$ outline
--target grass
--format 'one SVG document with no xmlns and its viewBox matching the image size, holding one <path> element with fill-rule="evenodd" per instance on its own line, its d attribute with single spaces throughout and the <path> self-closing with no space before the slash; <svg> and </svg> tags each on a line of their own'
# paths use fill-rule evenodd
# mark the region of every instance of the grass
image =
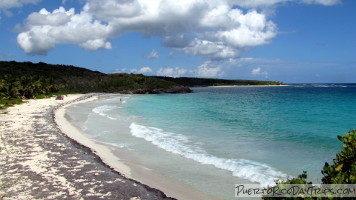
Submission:
<svg viewBox="0 0 356 200">
<path fill-rule="evenodd" d="M 75 94 L 75 92 L 54 92 L 56 93 L 45 94 L 35 95 L 35 98 L 38 99 L 43 99 L 50 98 L 54 96 L 63 95 L 71 94 Z"/>
<path fill-rule="evenodd" d="M 8 99 L 0 99 L 0 110 L 4 110 L 15 105 L 23 103 L 22 99 L 18 98 L 12 98 Z M 5 112 L 4 112 L 0 114 L 5 114 Z"/>
</svg>

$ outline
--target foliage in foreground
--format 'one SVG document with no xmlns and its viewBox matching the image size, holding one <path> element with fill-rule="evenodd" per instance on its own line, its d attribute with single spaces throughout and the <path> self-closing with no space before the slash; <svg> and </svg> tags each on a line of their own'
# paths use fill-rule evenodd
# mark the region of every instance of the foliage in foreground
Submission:
<svg viewBox="0 0 356 200">
<path fill-rule="evenodd" d="M 321 171 L 324 176 L 322 179 L 322 184 L 356 184 L 356 130 L 353 130 L 343 136 L 338 136 L 338 138 L 343 144 L 343 150 L 337 153 L 335 159 L 333 159 L 333 165 L 326 162 L 324 166 L 322 171 Z M 313 183 L 307 181 L 307 172 L 303 170 L 303 173 L 296 178 L 290 179 L 286 181 L 282 181 L 278 180 L 276 183 L 277 185 L 288 184 L 305 184 L 309 185 Z M 313 198 L 309 197 L 305 198 L 299 197 L 285 197 L 281 198 L 271 197 L 264 197 L 261 199 L 267 200 L 271 200 L 276 199 L 281 200 L 286 199 L 322 199 L 320 200 L 329 199 L 343 199 L 341 198 L 315 197 Z"/>
<path fill-rule="evenodd" d="M 352 130 L 350 133 L 346 133 L 346 136 L 338 136 L 339 140 L 344 143 L 343 146 L 343 150 L 337 154 L 334 160 L 332 165 L 325 163 L 322 173 L 324 176 L 321 181 L 325 184 L 356 184 L 356 130 Z"/>
</svg>

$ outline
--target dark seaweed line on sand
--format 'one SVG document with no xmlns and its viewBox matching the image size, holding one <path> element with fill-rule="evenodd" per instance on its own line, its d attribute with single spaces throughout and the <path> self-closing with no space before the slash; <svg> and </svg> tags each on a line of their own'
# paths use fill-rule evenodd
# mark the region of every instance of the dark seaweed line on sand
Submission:
<svg viewBox="0 0 356 200">
<path fill-rule="evenodd" d="M 97 95 L 102 95 L 99 93 L 95 93 L 93 94 L 88 94 L 82 97 L 76 99 L 72 101 L 61 104 L 50 109 L 51 119 L 51 123 L 55 124 L 58 131 L 63 137 L 67 139 L 74 148 L 78 149 L 78 151 L 82 151 L 82 155 L 84 155 L 90 159 L 89 161 L 93 161 L 108 173 L 112 178 L 110 179 L 124 179 L 126 184 L 126 182 L 130 182 L 125 185 L 133 185 L 133 189 L 135 190 L 139 189 L 139 195 L 136 195 L 137 191 L 121 191 L 124 190 L 131 190 L 132 188 L 125 188 L 128 186 L 121 188 L 119 184 L 115 187 L 110 186 L 113 199 L 128 199 L 132 197 L 140 197 L 140 199 L 148 199 L 157 200 L 161 199 L 170 200 L 177 200 L 171 197 L 167 197 L 163 192 L 157 189 L 151 187 L 136 180 L 126 177 L 119 172 L 114 169 L 103 161 L 102 158 L 97 155 L 93 152 L 91 148 L 85 146 L 74 140 L 61 131 L 58 127 L 58 125 L 55 121 L 55 112 L 60 108 L 66 105 L 87 99 Z M 105 176 L 98 176 L 98 180 L 101 177 L 107 177 Z M 87 158 L 81 158 L 84 159 L 89 159 Z"/>
</svg>

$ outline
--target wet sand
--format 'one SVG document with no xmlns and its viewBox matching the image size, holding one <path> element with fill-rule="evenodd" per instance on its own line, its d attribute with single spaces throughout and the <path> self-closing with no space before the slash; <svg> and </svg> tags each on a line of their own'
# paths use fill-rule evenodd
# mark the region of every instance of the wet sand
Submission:
<svg viewBox="0 0 356 200">
<path fill-rule="evenodd" d="M 0 115 L 0 168 L 0 198 L 7 199 L 121 199 L 125 200 L 146 199 L 158 200 L 163 199 L 214 199 L 209 196 L 194 190 L 188 186 L 177 183 L 156 173 L 152 173 L 143 166 L 137 163 L 132 163 L 132 159 L 127 158 L 131 155 L 126 154 L 119 149 L 90 140 L 84 136 L 82 132 L 72 125 L 65 112 L 67 107 L 76 103 L 81 103 L 94 100 L 104 94 L 75 94 L 66 96 L 64 100 L 46 99 L 30 100 L 26 103 L 9 108 L 8 114 Z"/>
<path fill-rule="evenodd" d="M 12 107 L 7 110 L 8 114 L 0 115 L 0 199 L 125 199 L 129 200 L 140 199 L 175 199 L 168 197 L 162 192 L 125 176 L 129 172 L 129 168 L 125 168 L 123 164 L 118 168 L 112 168 L 105 164 L 106 160 L 101 158 L 89 148 L 68 137 L 59 129 L 54 121 L 54 111 L 60 107 L 72 103 L 91 98 L 96 95 L 78 95 L 70 95 L 62 101 L 53 99 L 30 100 L 26 103 Z"/>
</svg>

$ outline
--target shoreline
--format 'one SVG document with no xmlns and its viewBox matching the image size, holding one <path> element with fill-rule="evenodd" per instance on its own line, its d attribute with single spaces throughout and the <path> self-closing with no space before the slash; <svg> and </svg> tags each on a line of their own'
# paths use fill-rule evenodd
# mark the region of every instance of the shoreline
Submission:
<svg viewBox="0 0 356 200">
<path fill-rule="evenodd" d="M 102 160 L 102 162 L 110 168 L 128 178 L 157 189 L 171 197 L 184 200 L 199 199 L 212 200 L 216 200 L 216 198 L 195 190 L 188 186 L 177 182 L 169 178 L 162 175 L 158 172 L 147 168 L 137 161 L 131 158 L 130 152 L 125 152 L 119 148 L 87 138 L 79 128 L 70 123 L 70 119 L 67 118 L 65 112 L 66 108 L 75 104 L 85 103 L 90 101 L 94 101 L 98 99 L 98 95 L 90 98 L 72 103 L 61 107 L 54 111 L 55 121 L 57 125 L 61 130 L 63 134 L 67 135 L 71 139 L 88 148 Z M 104 97 L 109 95 L 111 94 L 104 94 Z"/>
<path fill-rule="evenodd" d="M 40 198 L 53 199 L 88 199 L 101 197 L 107 199 L 128 199 L 132 200 L 143 199 L 216 199 L 186 186 L 175 182 L 157 173 L 147 173 L 147 167 L 134 163 L 128 163 L 122 150 L 89 139 L 66 118 L 65 109 L 71 105 L 93 101 L 106 94 L 71 94 L 63 100 L 47 99 L 30 100 L 25 103 L 7 109 L 8 114 L 0 116 L 0 165 L 3 169 L 0 174 L 0 198 L 13 199 L 36 199 Z"/>
<path fill-rule="evenodd" d="M 131 177 L 130 169 L 113 155 L 110 149 L 103 145 L 96 143 L 84 136 L 84 134 L 70 123 L 65 116 L 65 109 L 68 107 L 76 104 L 88 102 L 96 100 L 99 97 L 95 95 L 95 96 L 91 97 L 71 103 L 66 104 L 54 110 L 53 113 L 54 121 L 63 134 L 64 134 L 69 138 L 84 146 L 89 148 L 92 152 L 102 159 L 102 162 L 111 167 L 116 171 L 120 172 L 123 175 L 129 178 Z"/>
<path fill-rule="evenodd" d="M 118 171 L 109 167 L 103 162 L 106 160 L 98 156 L 88 147 L 82 145 L 76 141 L 68 138 L 65 134 L 60 131 L 55 122 L 54 116 L 54 112 L 64 106 L 68 106 L 99 94 L 71 94 L 63 100 L 55 100 L 54 97 L 47 99 L 30 100 L 27 102 L 7 109 L 8 114 L 4 115 L 0 115 L 0 164 L 1 168 L 0 177 L 0 198 L 9 199 L 95 199 L 99 198 L 112 199 L 126 199 L 130 200 L 147 199 L 175 199 L 168 197 L 161 191 L 124 176 Z M 126 174 L 125 168 L 122 168 Z"/>
</svg>

